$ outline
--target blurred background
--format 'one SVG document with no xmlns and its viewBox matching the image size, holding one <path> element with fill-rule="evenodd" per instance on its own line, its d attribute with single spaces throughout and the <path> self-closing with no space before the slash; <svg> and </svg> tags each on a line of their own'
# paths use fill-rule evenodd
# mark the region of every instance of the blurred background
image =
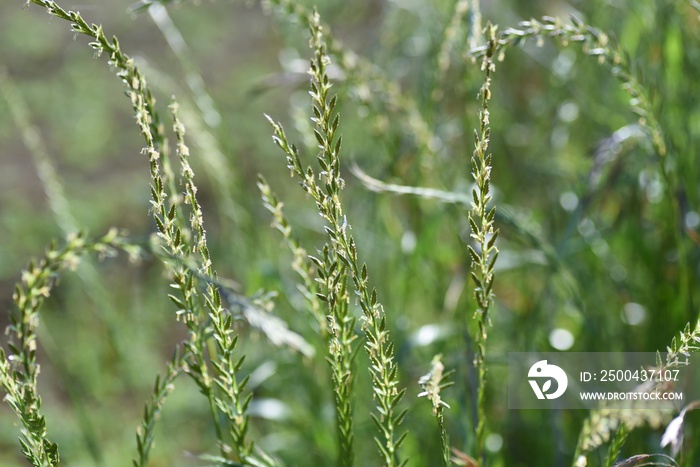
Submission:
<svg viewBox="0 0 700 467">
<path fill-rule="evenodd" d="M 508 351 L 662 351 L 687 322 L 697 320 L 700 247 L 700 170 L 696 161 L 699 133 L 700 22 L 690 2 L 665 0 L 482 1 L 481 16 L 505 29 L 530 18 L 573 15 L 606 32 L 629 54 L 634 71 L 650 94 L 670 152 L 661 159 L 639 127 L 618 80 L 576 45 L 528 42 L 496 64 L 491 112 L 494 191 L 501 231 L 489 349 L 488 466 L 569 465 L 585 411 L 508 411 L 505 390 L 505 367 Z M 457 200 L 470 197 L 470 161 L 482 73 L 465 53 L 480 40 L 471 12 L 454 24 L 455 36 L 445 45 L 446 30 L 454 16 L 456 1 L 391 1 L 315 2 L 333 34 L 367 66 L 354 74 L 333 68 L 342 119 L 344 203 L 360 249 L 388 315 L 409 410 L 404 426 L 410 432 L 402 452 L 415 465 L 432 465 L 439 454 L 439 438 L 428 401 L 416 398 L 433 354 L 442 353 L 447 368 L 456 369 L 456 385 L 443 394 L 452 408 L 445 413 L 453 447 L 468 453 L 473 447 L 475 377 L 472 365 L 473 305 L 469 268 L 467 207 L 459 203 L 391 193 L 388 184 L 441 190 Z M 327 465 L 334 460 L 333 405 L 322 346 L 297 290 L 291 259 L 261 202 L 255 178 L 262 173 L 282 200 L 296 236 L 310 253 L 324 244 L 322 221 L 289 172 L 262 113 L 282 121 L 310 164 L 315 162 L 315 140 L 309 130 L 307 26 L 255 1 L 200 1 L 169 4 L 166 9 L 131 11 L 132 0 L 60 2 L 118 37 L 123 51 L 136 59 L 155 92 L 166 127 L 171 94 L 181 103 L 215 269 L 251 296 L 261 290 L 277 292 L 275 313 L 319 350 L 313 359 L 274 345 L 241 324 L 241 352 L 248 354 L 242 373 L 252 375 L 252 438 L 290 465 Z M 30 258 L 40 256 L 47 243 L 78 227 L 96 237 L 115 225 L 140 242 L 155 231 L 149 212 L 148 167 L 129 101 L 106 58 L 94 56 L 87 40 L 39 7 L 19 0 L 0 2 L 0 326 L 6 327 L 14 284 Z M 146 256 L 137 264 L 121 257 L 84 263 L 76 273 L 65 273 L 42 311 L 39 384 L 51 439 L 58 443 L 67 465 L 124 465 L 135 453 L 135 430 L 156 376 L 186 332 L 167 299 L 168 281 L 158 260 Z M 181 377 L 158 423 L 152 466 L 203 465 L 199 455 L 217 451 L 206 404 L 191 381 Z M 366 356 L 359 354 L 356 404 L 358 465 L 376 464 Z M 18 423 L 7 405 L 0 406 L 0 465 L 24 465 L 17 446 Z M 624 453 L 657 452 L 661 430 L 646 429 L 633 433 Z"/>
</svg>

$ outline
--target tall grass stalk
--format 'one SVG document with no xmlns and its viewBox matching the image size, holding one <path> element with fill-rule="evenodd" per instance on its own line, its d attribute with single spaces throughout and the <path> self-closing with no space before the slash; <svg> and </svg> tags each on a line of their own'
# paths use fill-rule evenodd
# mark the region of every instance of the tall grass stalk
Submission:
<svg viewBox="0 0 700 467">
<path fill-rule="evenodd" d="M 212 329 L 211 330 L 217 350 L 210 358 L 216 370 L 213 382 L 219 390 L 219 395 L 215 394 L 211 387 L 206 374 L 198 374 L 198 381 L 202 390 L 211 391 L 209 400 L 214 402 L 219 411 L 225 415 L 229 423 L 228 435 L 233 443 L 231 447 L 221 446 L 222 456 L 227 459 L 229 449 L 233 450 L 236 460 L 255 465 L 268 465 L 272 463 L 271 459 L 259 450 L 254 450 L 253 444 L 247 437 L 249 418 L 246 411 L 253 394 L 243 397 L 243 392 L 248 381 L 247 377 L 238 382 L 237 375 L 245 357 L 237 357 L 234 352 L 239 338 L 233 332 L 233 315 L 223 308 L 221 296 L 214 282 L 208 281 L 205 287 L 204 299 Z M 185 187 L 184 203 L 190 206 L 190 226 L 192 234 L 192 242 L 188 253 L 200 255 L 198 274 L 216 279 L 209 251 L 201 206 L 197 198 L 197 188 L 194 182 L 194 173 L 189 164 L 189 149 L 184 140 L 185 129 L 178 116 L 178 105 L 174 100 L 170 107 L 172 112 L 174 123 L 173 127 L 177 141 L 176 151 L 180 161 L 181 174 Z M 209 331 L 208 326 L 199 326 L 203 335 L 189 347 L 199 355 L 203 353 L 201 349 Z M 179 284 L 188 299 L 194 299 L 197 295 L 196 289 L 192 289 L 185 284 Z M 177 246 L 174 242 L 170 253 L 178 254 Z M 188 270 L 185 275 L 191 282 L 192 272 Z M 200 368 L 206 368 L 206 363 L 201 360 Z M 223 433 L 218 433 L 221 442 L 224 442 Z M 180 235 L 176 227 L 174 240 Z M 216 426 L 219 431 L 221 427 L 215 417 Z M 168 214 L 168 219 L 174 218 L 173 214 Z M 185 309 L 192 309 L 186 305 Z"/>
<path fill-rule="evenodd" d="M 148 146 L 144 152 L 149 155 L 151 171 L 154 217 L 162 236 L 166 230 L 163 220 L 167 216 L 163 202 L 165 197 L 158 159 L 166 150 L 167 143 L 155 109 L 155 100 L 147 86 L 145 79 L 136 67 L 132 59 L 122 52 L 115 36 L 110 42 L 99 25 L 89 25 L 79 13 L 65 10 L 53 1 L 33 0 L 31 1 L 46 8 L 49 14 L 70 22 L 75 32 L 87 35 L 95 40 L 89 44 L 100 54 L 107 52 L 110 64 L 116 67 L 118 76 L 127 87 L 129 96 L 136 114 L 136 119 Z M 152 402 L 147 405 L 142 423 L 137 432 L 137 448 L 139 460 L 134 462 L 138 465 L 145 465 L 153 440 L 153 428 L 156 412 L 162 405 L 170 385 L 161 386 L 157 382 Z M 203 355 L 199 352 L 199 366 L 205 368 L 194 374 L 201 373 L 206 374 Z M 168 225 L 172 225 L 175 212 L 173 204 Z M 216 424 L 217 420 L 216 412 L 211 412 Z M 171 241 L 171 245 L 181 241 L 181 235 L 180 240 Z M 181 282 L 185 283 L 184 277 Z"/>
<path fill-rule="evenodd" d="M 340 299 L 339 306 L 345 299 L 345 277 L 350 273 L 363 314 L 363 327 L 367 341 L 365 347 L 371 362 L 370 371 L 372 376 L 375 399 L 378 405 L 375 413 L 371 414 L 381 435 L 375 439 L 384 465 L 391 466 L 399 465 L 398 450 L 406 434 L 397 436 L 397 428 L 406 413 L 398 410 L 398 405 L 406 389 L 398 390 L 398 369 L 394 356 L 394 345 L 390 339 L 384 310 L 377 298 L 376 289 L 370 289 L 368 272 L 365 264 L 360 265 L 355 239 L 349 232 L 350 228 L 339 197 L 345 181 L 340 177 L 340 150 L 342 138 L 336 134 L 340 118 L 334 111 L 338 97 L 329 93 L 331 86 L 327 71 L 330 61 L 319 15 L 315 12 L 309 18 L 311 33 L 311 45 L 314 50 L 310 73 L 312 77 L 311 88 L 315 128 L 314 132 L 320 149 L 318 160 L 321 170 L 320 175 L 324 181 L 323 186 L 316 184 L 316 175 L 311 167 L 303 168 L 297 148 L 289 143 L 282 126 L 268 117 L 274 131 L 274 142 L 286 152 L 288 168 L 300 178 L 302 187 L 315 200 L 318 211 L 328 224 L 325 229 L 330 241 L 330 248 L 324 251 L 322 258 L 311 258 L 324 274 L 334 274 L 326 282 Z M 326 295 L 322 299 L 330 300 Z"/>
<path fill-rule="evenodd" d="M 490 324 L 490 312 L 494 302 L 493 286 L 495 262 L 498 256 L 498 249 L 495 245 L 499 230 L 494 230 L 495 207 L 489 206 L 492 199 L 491 187 L 492 154 L 488 153 L 490 135 L 489 104 L 491 97 L 491 75 L 495 70 L 494 57 L 497 45 L 496 38 L 496 28 L 489 23 L 486 28 L 487 45 L 482 59 L 481 68 L 485 75 L 483 84 L 480 91 L 481 105 L 479 112 L 479 130 L 475 132 L 475 148 L 471 161 L 472 174 L 476 186 L 472 189 L 473 203 L 469 218 L 471 233 L 475 246 L 467 245 L 472 261 L 471 276 L 475 284 L 474 292 L 477 308 L 474 316 L 477 320 L 476 349 L 474 365 L 478 372 L 477 416 L 476 439 L 477 461 L 484 465 L 484 447 L 486 420 L 486 402 L 485 398 L 487 381 L 486 344 Z"/>
<path fill-rule="evenodd" d="M 8 105 L 11 115 L 30 154 L 54 219 L 65 237 L 79 230 L 78 223 L 72 213 L 54 162 L 39 129 L 33 124 L 27 104 L 12 78 L 4 71 L 0 69 L 0 91 Z M 83 283 L 86 294 L 95 305 L 95 313 L 100 320 L 105 323 L 109 345 L 115 350 L 121 366 L 129 360 L 127 338 L 119 332 L 120 317 L 91 257 L 85 257 L 75 274 Z M 68 384 L 67 389 L 72 403 L 79 415 L 78 419 L 81 426 L 81 430 L 94 461 L 100 464 L 101 455 L 95 429 L 88 416 L 88 412 L 82 392 L 72 384 Z M 71 382 L 72 378 L 64 362 L 62 352 L 49 352 L 64 380 Z M 129 253 L 133 256 L 137 255 L 138 247 L 134 246 Z M 51 338 L 44 339 L 46 348 L 52 345 Z M 125 376 L 129 379 L 129 374 L 125 371 Z"/>
<path fill-rule="evenodd" d="M 138 66 L 143 74 L 150 77 L 152 87 L 162 93 L 178 96 L 179 112 L 182 122 L 188 129 L 189 139 L 196 149 L 201 166 L 216 192 L 217 198 L 222 201 L 216 204 L 221 217 L 230 221 L 221 227 L 227 228 L 229 224 L 241 227 L 249 224 L 250 218 L 248 213 L 237 200 L 239 197 L 238 174 L 227 162 L 220 140 L 215 134 L 213 128 L 206 123 L 204 115 L 197 105 L 181 95 L 186 91 L 180 88 L 172 78 L 143 57 L 139 57 Z M 239 235 L 231 236 L 234 243 L 239 241 Z"/>
</svg>

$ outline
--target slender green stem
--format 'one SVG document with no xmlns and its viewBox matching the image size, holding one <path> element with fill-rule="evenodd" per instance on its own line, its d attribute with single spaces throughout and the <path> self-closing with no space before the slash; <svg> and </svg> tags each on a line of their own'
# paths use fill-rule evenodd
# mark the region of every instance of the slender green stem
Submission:
<svg viewBox="0 0 700 467">
<path fill-rule="evenodd" d="M 490 313 L 494 298 L 493 290 L 494 266 L 499 252 L 495 244 L 498 234 L 493 225 L 496 212 L 495 207 L 488 207 L 492 197 L 490 189 L 492 162 L 492 155 L 487 153 L 490 135 L 489 110 L 491 75 L 495 69 L 494 58 L 497 45 L 495 33 L 497 28 L 489 24 L 486 29 L 488 41 L 483 58 L 481 67 L 485 75 L 484 83 L 480 91 L 481 103 L 479 114 L 479 130 L 475 135 L 475 149 L 471 160 L 472 174 L 476 185 L 472 192 L 473 202 L 469 220 L 472 232 L 471 236 L 476 246 L 467 246 L 473 263 L 471 275 L 475 285 L 475 295 L 477 308 L 474 316 L 477 320 L 475 364 L 479 376 L 477 400 L 476 457 L 480 465 L 484 464 L 484 448 L 486 417 L 486 403 L 485 398 L 487 382 L 486 345 L 490 323 Z"/>
</svg>

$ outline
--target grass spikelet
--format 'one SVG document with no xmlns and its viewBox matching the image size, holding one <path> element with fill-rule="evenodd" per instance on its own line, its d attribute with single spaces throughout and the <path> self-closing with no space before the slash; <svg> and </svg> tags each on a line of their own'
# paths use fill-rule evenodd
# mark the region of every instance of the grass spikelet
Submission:
<svg viewBox="0 0 700 467">
<path fill-rule="evenodd" d="M 670 345 L 666 350 L 667 351 L 664 367 L 669 368 L 689 365 L 689 358 L 691 354 L 700 350 L 700 321 L 692 328 L 689 322 L 681 333 L 680 332 L 678 337 L 673 338 Z"/>
<path fill-rule="evenodd" d="M 75 270 L 83 255 L 90 253 L 108 254 L 126 243 L 115 229 L 98 240 L 90 243 L 82 233 L 69 235 L 64 246 L 50 245 L 43 259 L 30 263 L 28 267 L 22 274 L 21 283 L 16 286 L 13 298 L 17 311 L 11 314 L 11 321 L 6 332 L 12 337 L 8 344 L 9 354 L 0 347 L 0 381 L 6 393 L 5 399 L 22 423 L 20 443 L 23 454 L 32 465 L 44 467 L 59 465 L 58 446 L 49 440 L 45 418 L 41 413 L 41 399 L 37 390 L 37 381 L 40 369 L 36 356 L 37 350 L 37 328 L 40 320 L 39 311 L 45 299 L 49 297 L 60 273 L 65 270 Z"/>
<path fill-rule="evenodd" d="M 425 397 L 429 399 L 433 407 L 433 414 L 436 419 L 440 433 L 442 453 L 442 464 L 447 467 L 451 465 L 451 460 L 449 439 L 444 422 L 444 409 L 450 406 L 445 403 L 440 394 L 442 390 L 454 384 L 450 378 L 454 371 L 445 372 L 442 360 L 442 355 L 436 355 L 431 362 L 431 368 L 429 372 L 420 378 L 419 383 L 423 389 L 423 392 L 419 393 L 417 397 Z"/>
</svg>

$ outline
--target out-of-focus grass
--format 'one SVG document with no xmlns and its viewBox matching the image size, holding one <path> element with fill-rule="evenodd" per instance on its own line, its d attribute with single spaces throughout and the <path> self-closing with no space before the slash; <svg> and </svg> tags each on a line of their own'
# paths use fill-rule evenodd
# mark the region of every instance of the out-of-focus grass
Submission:
<svg viewBox="0 0 700 467">
<path fill-rule="evenodd" d="M 551 350 L 550 332 L 558 328 L 571 332 L 577 351 L 651 351 L 664 348 L 685 322 L 697 318 L 699 176 L 696 158 L 700 128 L 695 82 L 700 73 L 699 21 L 686 2 L 595 1 L 484 2 L 482 15 L 505 28 L 523 19 L 573 12 L 600 29 L 614 33 L 652 95 L 673 150 L 662 163 L 645 141 L 604 150 L 615 132 L 636 122 L 623 91 L 607 70 L 574 48 L 560 49 L 551 43 L 510 52 L 495 74 L 491 115 L 496 204 L 504 207 L 496 289 L 497 301 L 490 338 L 489 431 L 505 440 L 488 465 L 563 465 L 573 450 L 583 414 L 527 413 L 507 411 L 504 385 L 497 384 L 508 351 Z M 446 368 L 456 368 L 456 387 L 444 393 L 452 408 L 444 413 L 453 446 L 470 452 L 473 432 L 472 304 L 469 290 L 466 211 L 461 207 L 418 198 L 368 192 L 349 171 L 351 159 L 371 176 L 393 183 L 469 193 L 469 168 L 481 74 L 464 56 L 464 37 L 440 86 L 445 98 L 433 104 L 435 58 L 454 2 L 322 2 L 318 7 L 338 38 L 370 60 L 413 100 L 437 137 L 429 169 L 414 136 L 402 122 L 403 115 L 376 102 L 358 105 L 358 99 L 342 99 L 346 187 L 344 202 L 363 256 L 380 289 L 394 336 L 410 414 L 404 425 L 410 432 L 403 451 L 415 465 L 430 465 L 439 453 L 439 437 L 417 383 L 435 353 L 444 353 Z M 185 3 L 169 8 L 223 120 L 209 131 L 231 171 L 227 186 L 209 178 L 196 144 L 191 144 L 215 265 L 220 273 L 236 280 L 250 295 L 260 288 L 280 291 L 277 313 L 310 341 L 317 339 L 302 308 L 288 254 L 273 231 L 255 186 L 256 174 L 263 173 L 285 202 L 287 215 L 310 253 L 322 243 L 322 222 L 300 195 L 271 142 L 263 111 L 288 120 L 288 130 L 308 114 L 306 65 L 293 60 L 307 58 L 305 27 L 265 16 L 259 6 L 219 0 L 196 5 Z M 165 300 L 163 271 L 155 260 L 133 265 L 122 259 L 96 264 L 113 312 L 109 318 L 77 277 L 66 275 L 42 313 L 40 385 L 50 430 L 69 464 L 124 465 L 134 452 L 134 433 L 155 374 L 161 372 L 174 344 L 184 336 Z M 139 153 L 142 145 L 120 85 L 102 59 L 92 57 L 85 43 L 38 8 L 23 9 L 20 1 L 0 4 L 0 61 L 17 87 L 55 165 L 77 224 L 99 234 L 114 224 L 141 238 L 153 231 L 148 211 L 147 169 Z M 324 465 L 334 459 L 332 402 L 325 361 L 304 359 L 243 330 L 244 372 L 259 376 L 253 400 L 284 403 L 253 406 L 253 434 L 260 444 L 290 464 Z M 52 238 L 60 235 L 27 151 L 4 100 L 0 98 L 0 239 L 0 301 L 7 305 L 19 271 Z M 165 105 L 174 91 L 185 104 L 191 100 L 180 66 L 147 14 L 127 15 L 128 2 L 101 1 L 74 7 L 120 39 L 123 49 L 145 61 L 160 102 Z M 159 423 L 152 465 L 194 465 L 199 461 L 185 454 L 216 451 L 206 408 L 193 385 L 182 378 Z M 375 463 L 367 377 L 358 371 L 357 418 L 358 466 Z M 0 407 L 0 464 L 20 466 L 13 415 Z M 642 307 L 644 320 L 632 326 L 621 319 L 636 304 Z M 228 191 L 242 215 L 227 216 L 221 192 Z M 340 81 L 336 86 L 342 96 L 373 91 Z M 630 448 L 649 449 L 641 437 L 630 437 Z M 531 428 L 545 423 L 555 428 L 545 437 Z M 606 156 L 609 160 L 598 179 L 590 173 Z M 665 164 L 669 172 L 669 189 L 659 168 Z M 362 354 L 357 367 L 368 366 Z"/>
</svg>

